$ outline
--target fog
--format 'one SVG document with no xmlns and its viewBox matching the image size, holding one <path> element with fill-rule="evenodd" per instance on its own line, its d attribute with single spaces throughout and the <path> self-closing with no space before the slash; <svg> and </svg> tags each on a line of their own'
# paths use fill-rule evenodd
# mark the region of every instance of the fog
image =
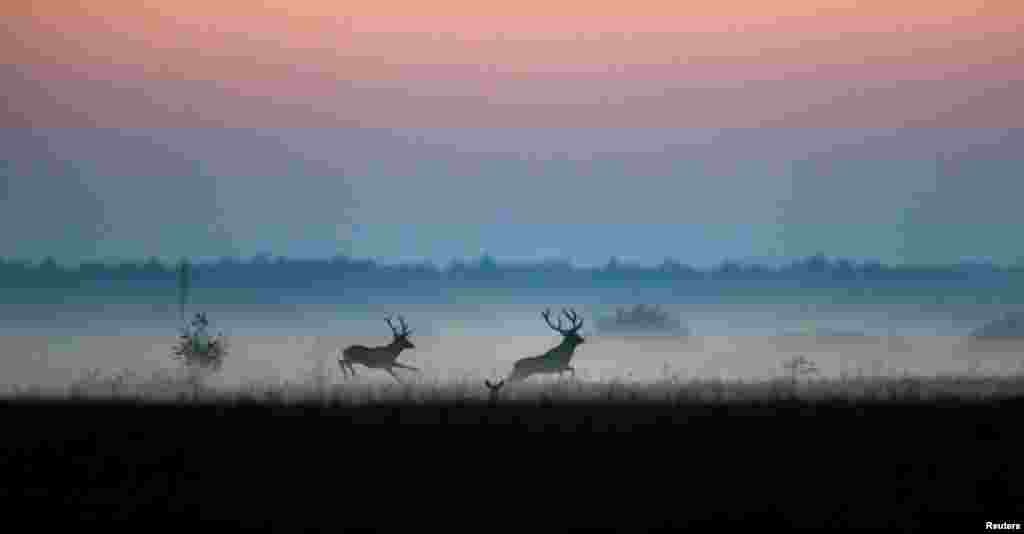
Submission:
<svg viewBox="0 0 1024 534">
<path fill-rule="evenodd" d="M 547 304 L 524 300 L 493 301 L 469 295 L 452 303 L 403 303 L 394 301 L 365 305 L 288 301 L 274 305 L 211 304 L 200 307 L 209 314 L 213 331 L 225 333 L 230 344 L 223 370 L 209 379 L 210 386 L 229 388 L 261 383 L 308 382 L 315 373 L 325 374 L 329 384 L 344 383 L 336 361 L 336 350 L 352 344 L 384 345 L 392 338 L 384 317 L 391 312 L 404 315 L 413 331 L 410 338 L 417 348 L 403 352 L 398 361 L 420 368 L 421 374 L 397 371 L 412 381 L 472 381 L 505 376 L 518 358 L 542 354 L 561 340 L 544 322 L 539 313 L 546 307 L 573 306 L 585 319 L 580 333 L 587 341 L 577 349 L 573 362 L 579 379 L 596 381 L 713 378 L 752 380 L 781 376 L 783 361 L 801 354 L 816 362 L 825 378 L 846 375 L 961 374 L 971 370 L 1000 374 L 1016 372 L 1022 359 L 1019 345 L 971 353 L 964 343 L 968 332 L 1011 308 L 989 304 L 934 306 L 910 303 L 866 304 L 816 303 L 664 303 L 661 308 L 681 318 L 693 332 L 689 337 L 617 337 L 598 331 L 594 320 L 614 313 L 616 305 L 633 303 L 622 299 L 617 302 L 550 297 Z M 93 369 L 107 375 L 125 371 L 146 375 L 179 366 L 170 356 L 180 322 L 176 308 L 164 303 L 69 304 L 4 305 L 0 343 L 3 348 L 0 387 L 67 388 L 76 378 Z M 357 366 L 357 383 L 393 382 L 387 373 Z M 855 336 L 800 335 L 816 328 L 859 333 Z"/>
</svg>

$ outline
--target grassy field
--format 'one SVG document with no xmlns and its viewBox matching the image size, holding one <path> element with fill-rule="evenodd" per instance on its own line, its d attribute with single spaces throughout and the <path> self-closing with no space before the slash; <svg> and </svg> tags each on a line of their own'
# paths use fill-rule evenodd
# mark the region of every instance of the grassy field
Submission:
<svg viewBox="0 0 1024 534">
<path fill-rule="evenodd" d="M 807 401 L 936 401 L 956 399 L 974 401 L 1024 398 L 1024 374 L 1002 375 L 980 374 L 918 376 L 907 374 L 896 376 L 846 376 L 835 378 L 787 377 L 765 380 L 684 379 L 666 368 L 660 380 L 632 380 L 627 377 L 617 380 L 592 381 L 585 378 L 536 377 L 522 383 L 508 384 L 500 390 L 496 400 L 492 397 L 482 378 L 464 378 L 447 381 L 424 379 L 414 374 L 405 376 L 403 383 L 362 380 L 332 381 L 321 368 L 307 374 L 306 380 L 252 383 L 230 388 L 206 386 L 203 374 L 183 370 L 159 372 L 146 376 L 130 372 L 104 373 L 98 370 L 86 373 L 66 389 L 14 387 L 6 398 L 13 400 L 127 400 L 147 402 L 253 402 L 290 403 L 326 402 L 343 405 L 363 405 L 381 402 L 425 403 L 438 402 L 543 402 L 634 401 L 671 403 Z"/>
<path fill-rule="evenodd" d="M 1024 376 L 972 376 L 804 378 L 755 381 L 687 380 L 670 374 L 656 381 L 552 380 L 506 386 L 493 404 L 481 380 L 414 381 L 404 385 L 365 381 L 333 383 L 317 373 L 296 382 L 256 383 L 233 389 L 208 387 L 193 374 L 168 372 L 146 375 L 93 373 L 64 391 L 19 389 L 0 402 L 3 429 L 0 496 L 17 512 L 44 507 L 61 513 L 30 517 L 37 526 L 53 518 L 192 526 L 208 523 L 226 527 L 335 530 L 358 525 L 406 532 L 511 528 L 518 531 L 612 526 L 643 532 L 656 527 L 857 529 L 982 531 L 985 521 L 1023 521 L 1024 463 L 1019 459 L 1024 433 L 1018 414 L 1024 412 Z"/>
</svg>

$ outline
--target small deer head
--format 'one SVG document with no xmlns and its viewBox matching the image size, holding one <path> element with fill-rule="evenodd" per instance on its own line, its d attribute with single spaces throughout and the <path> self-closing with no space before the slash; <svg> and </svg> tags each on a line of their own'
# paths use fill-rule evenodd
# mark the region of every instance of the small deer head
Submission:
<svg viewBox="0 0 1024 534">
<path fill-rule="evenodd" d="M 564 337 L 563 342 L 568 344 L 574 347 L 586 342 L 578 333 L 584 321 L 572 310 L 563 309 L 563 315 L 569 320 L 570 324 L 568 328 L 563 328 L 561 317 L 558 318 L 558 324 L 556 325 L 551 322 L 550 315 L 550 308 L 541 313 L 549 327 L 558 332 Z"/>
<path fill-rule="evenodd" d="M 495 403 L 498 401 L 500 390 L 503 386 L 505 384 L 505 380 L 502 380 L 496 383 L 493 383 L 489 380 L 485 380 L 485 384 L 489 391 L 489 400 L 491 403 Z"/>
<path fill-rule="evenodd" d="M 413 349 L 415 348 L 414 344 L 409 341 L 408 336 L 413 332 L 408 327 L 403 317 L 399 315 L 398 319 L 402 330 L 398 330 L 391 322 L 391 317 L 387 317 L 386 321 L 393 333 L 393 339 L 392 344 L 402 349 Z"/>
</svg>

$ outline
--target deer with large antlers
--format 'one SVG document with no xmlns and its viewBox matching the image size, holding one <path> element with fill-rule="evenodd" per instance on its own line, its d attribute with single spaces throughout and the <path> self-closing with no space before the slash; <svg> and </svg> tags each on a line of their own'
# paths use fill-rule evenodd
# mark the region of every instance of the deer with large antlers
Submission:
<svg viewBox="0 0 1024 534">
<path fill-rule="evenodd" d="M 575 349 L 585 341 L 578 333 L 584 321 L 573 311 L 563 309 L 563 314 L 570 322 L 568 327 L 563 328 L 560 316 L 557 325 L 552 323 L 550 317 L 550 308 L 541 314 L 548 326 L 563 336 L 561 343 L 540 356 L 529 357 L 521 359 L 515 362 L 513 370 L 507 379 L 510 383 L 523 380 L 537 374 L 561 374 L 568 370 L 575 377 L 575 369 L 570 365 Z"/>
<path fill-rule="evenodd" d="M 397 382 L 402 383 L 393 370 L 395 367 L 419 372 L 417 368 L 396 362 L 397 358 L 403 350 L 416 348 L 408 338 L 412 331 L 408 327 L 403 317 L 399 316 L 398 318 L 401 328 L 401 332 L 392 324 L 390 316 L 385 319 L 393 334 L 393 339 L 390 344 L 376 347 L 368 347 L 360 345 L 353 345 L 343 350 L 338 360 L 343 374 L 347 377 L 350 373 L 353 378 L 356 374 L 354 364 L 360 364 L 371 369 L 385 369 Z"/>
</svg>

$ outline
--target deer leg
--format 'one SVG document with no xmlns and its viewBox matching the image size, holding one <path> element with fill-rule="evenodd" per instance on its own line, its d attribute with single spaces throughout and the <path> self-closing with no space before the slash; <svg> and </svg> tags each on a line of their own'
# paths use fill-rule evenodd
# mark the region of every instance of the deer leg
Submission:
<svg viewBox="0 0 1024 534">
<path fill-rule="evenodd" d="M 343 378 L 347 378 L 348 375 L 345 361 L 339 359 L 338 364 L 339 362 L 339 367 L 340 367 Z"/>
<path fill-rule="evenodd" d="M 391 367 L 387 367 L 389 368 L 385 368 L 388 373 L 400 384 L 402 384 L 402 382 L 399 377 L 395 374 Z"/>
<path fill-rule="evenodd" d="M 420 372 L 420 369 L 410 366 L 396 362 L 392 366 L 396 367 L 413 371 Z"/>
</svg>

